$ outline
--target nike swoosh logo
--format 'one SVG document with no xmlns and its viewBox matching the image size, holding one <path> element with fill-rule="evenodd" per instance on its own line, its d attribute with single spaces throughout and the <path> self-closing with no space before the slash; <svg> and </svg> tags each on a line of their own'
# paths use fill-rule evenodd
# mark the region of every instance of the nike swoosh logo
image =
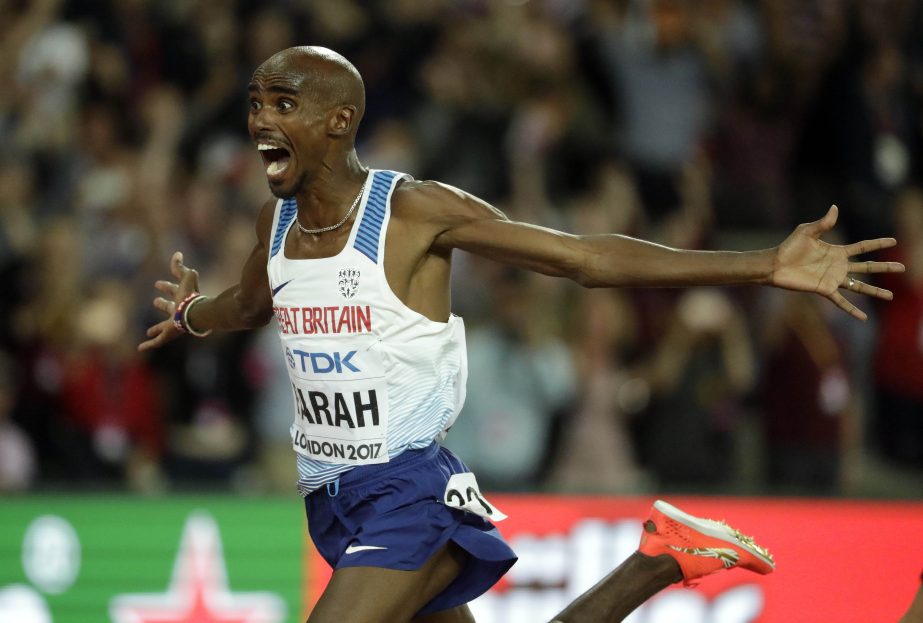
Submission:
<svg viewBox="0 0 923 623">
<path fill-rule="evenodd" d="M 273 297 L 283 288 L 290 283 L 293 280 L 289 280 L 272 289 L 271 292 Z"/>
<path fill-rule="evenodd" d="M 347 547 L 344 553 L 345 555 L 356 553 L 363 551 L 372 550 L 383 550 L 388 548 L 383 546 L 359 545 L 351 545 Z"/>
</svg>

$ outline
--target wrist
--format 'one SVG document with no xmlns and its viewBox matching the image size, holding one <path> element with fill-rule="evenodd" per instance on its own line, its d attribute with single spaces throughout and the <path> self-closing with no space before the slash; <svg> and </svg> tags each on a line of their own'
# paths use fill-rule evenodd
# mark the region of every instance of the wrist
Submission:
<svg viewBox="0 0 923 623">
<path fill-rule="evenodd" d="M 778 248 L 771 248 L 753 252 L 755 257 L 754 260 L 755 280 L 757 284 L 764 285 L 774 285 L 773 278 L 775 272 L 778 252 Z"/>
<path fill-rule="evenodd" d="M 196 331 L 190 324 L 189 319 L 190 309 L 195 305 L 208 297 L 198 292 L 192 292 L 177 304 L 173 318 L 173 325 L 180 331 L 198 337 L 205 337 L 212 332 L 210 329 L 205 331 Z"/>
</svg>

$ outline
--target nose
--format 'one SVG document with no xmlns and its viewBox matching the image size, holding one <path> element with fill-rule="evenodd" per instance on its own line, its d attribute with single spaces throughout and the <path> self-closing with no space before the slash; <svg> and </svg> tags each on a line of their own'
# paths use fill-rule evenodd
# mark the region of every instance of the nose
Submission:
<svg viewBox="0 0 923 623">
<path fill-rule="evenodd" d="M 255 110 L 251 110 L 248 119 L 248 124 L 251 135 L 255 136 L 257 133 L 270 130 L 272 127 L 271 111 L 264 107 Z"/>
</svg>

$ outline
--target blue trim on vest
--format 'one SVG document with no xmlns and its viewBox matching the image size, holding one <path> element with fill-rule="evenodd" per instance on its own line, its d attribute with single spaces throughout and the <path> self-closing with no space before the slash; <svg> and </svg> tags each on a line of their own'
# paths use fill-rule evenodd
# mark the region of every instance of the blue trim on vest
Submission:
<svg viewBox="0 0 923 623">
<path fill-rule="evenodd" d="M 287 230 L 292 221 L 295 217 L 297 212 L 297 202 L 295 198 L 284 199 L 280 211 L 280 216 L 274 236 L 271 249 L 270 257 L 275 256 L 282 247 Z"/>
<path fill-rule="evenodd" d="M 380 171 L 375 173 L 363 216 L 354 241 L 354 247 L 377 265 L 381 231 L 387 204 L 388 195 L 393 181 L 398 173 L 391 171 Z"/>
</svg>

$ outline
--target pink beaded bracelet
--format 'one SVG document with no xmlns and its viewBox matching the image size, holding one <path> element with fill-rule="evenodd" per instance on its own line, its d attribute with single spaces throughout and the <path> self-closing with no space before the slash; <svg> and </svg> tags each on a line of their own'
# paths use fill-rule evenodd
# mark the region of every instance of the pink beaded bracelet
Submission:
<svg viewBox="0 0 923 623">
<path fill-rule="evenodd" d="M 196 292 L 192 292 L 183 299 L 176 307 L 173 319 L 174 326 L 180 331 L 200 338 L 208 335 L 213 331 L 209 330 L 202 332 L 197 331 L 190 326 L 188 320 L 189 311 L 194 304 L 206 298 L 206 295 Z"/>
</svg>

